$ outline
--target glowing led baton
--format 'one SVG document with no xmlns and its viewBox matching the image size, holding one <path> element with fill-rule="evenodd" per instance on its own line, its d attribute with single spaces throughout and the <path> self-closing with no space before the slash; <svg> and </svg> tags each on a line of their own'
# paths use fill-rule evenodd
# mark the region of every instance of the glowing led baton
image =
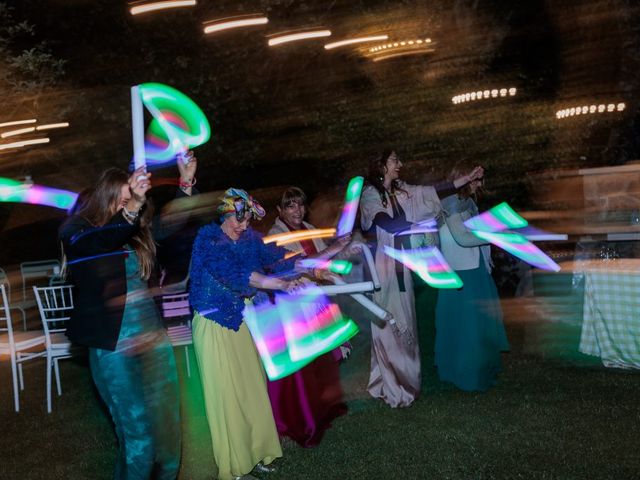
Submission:
<svg viewBox="0 0 640 480">
<path fill-rule="evenodd" d="M 364 177 L 358 176 L 350 180 L 347 190 L 341 216 L 338 223 L 336 235 L 339 237 L 350 234 L 353 230 L 354 225 L 364 182 Z"/>
<path fill-rule="evenodd" d="M 391 247 L 385 245 L 384 250 L 385 254 L 402 263 L 408 268 L 420 276 L 420 278 L 430 285 L 435 288 L 458 288 L 462 287 L 463 283 L 459 276 L 450 267 L 437 247 L 431 247 L 409 250 L 397 250 Z"/>
</svg>

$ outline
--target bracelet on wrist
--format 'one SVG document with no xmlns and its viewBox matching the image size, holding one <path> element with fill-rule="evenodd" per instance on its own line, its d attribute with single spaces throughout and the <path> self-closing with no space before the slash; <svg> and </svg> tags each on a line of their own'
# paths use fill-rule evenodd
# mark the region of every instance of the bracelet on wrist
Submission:
<svg viewBox="0 0 640 480">
<path fill-rule="evenodd" d="M 197 181 L 196 177 L 194 177 L 189 181 L 185 181 L 181 178 L 179 178 L 178 184 L 180 188 L 185 189 L 193 187 L 196 183 Z"/>
<path fill-rule="evenodd" d="M 135 211 L 135 212 L 130 211 L 125 207 L 123 207 L 122 212 L 123 215 L 125 219 L 131 223 L 132 223 L 138 219 L 139 215 L 139 211 Z"/>
</svg>

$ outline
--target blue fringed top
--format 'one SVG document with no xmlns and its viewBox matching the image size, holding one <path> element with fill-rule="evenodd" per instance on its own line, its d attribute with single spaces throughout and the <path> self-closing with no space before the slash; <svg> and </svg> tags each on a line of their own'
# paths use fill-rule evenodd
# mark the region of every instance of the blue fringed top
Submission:
<svg viewBox="0 0 640 480">
<path fill-rule="evenodd" d="M 231 240 L 215 222 L 201 228 L 196 237 L 193 248 L 190 281 L 190 301 L 194 309 L 206 318 L 234 331 L 238 330 L 243 320 L 242 313 L 245 306 L 245 298 L 253 297 L 257 293 L 257 289 L 249 285 L 249 279 L 252 272 L 267 274 L 293 270 L 295 260 L 283 260 L 287 250 L 274 244 L 264 244 L 261 235 L 249 227 L 236 242 Z"/>
</svg>

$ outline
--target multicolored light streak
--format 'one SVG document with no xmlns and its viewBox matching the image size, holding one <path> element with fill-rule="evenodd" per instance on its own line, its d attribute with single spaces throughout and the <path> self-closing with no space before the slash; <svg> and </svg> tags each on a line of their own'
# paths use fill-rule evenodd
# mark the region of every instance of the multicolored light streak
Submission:
<svg viewBox="0 0 640 480">
<path fill-rule="evenodd" d="M 157 163 L 163 163 L 173 159 L 178 153 L 203 144 L 209 140 L 211 132 L 209 123 L 205 115 L 195 102 L 181 92 L 169 86 L 158 83 L 147 83 L 137 86 L 143 104 L 151 113 L 153 117 L 147 132 L 147 142 L 145 148 L 145 157 Z"/>
<path fill-rule="evenodd" d="M 514 211 L 507 203 L 503 202 L 487 211 L 464 222 L 465 226 L 471 230 L 473 234 L 479 238 L 495 245 L 531 265 L 539 268 L 556 272 L 560 270 L 560 266 L 526 238 L 528 234 L 532 239 L 536 238 L 537 232 L 529 227 L 528 222 Z M 508 232 L 504 231 L 521 229 L 522 233 Z"/>
<path fill-rule="evenodd" d="M 487 211 L 464 222 L 465 226 L 471 230 L 477 230 L 485 232 L 495 232 L 510 229 L 524 228 L 528 226 L 528 222 L 518 214 L 505 202 L 504 202 Z"/>
<path fill-rule="evenodd" d="M 299 296 L 283 295 L 276 295 L 275 304 L 266 303 L 256 306 L 248 305 L 244 312 L 245 321 L 251 333 L 268 376 L 272 380 L 284 377 L 298 370 L 319 356 L 337 347 L 354 336 L 359 331 L 356 324 L 342 315 L 338 306 L 330 303 L 326 297 L 316 290 Z"/>
<path fill-rule="evenodd" d="M 330 260 L 314 258 L 312 259 L 303 259 L 299 262 L 301 267 L 310 269 L 313 268 L 328 270 L 334 273 L 342 275 L 348 275 L 351 271 L 353 266 L 352 263 L 346 260 Z"/>
<path fill-rule="evenodd" d="M 266 244 L 276 242 L 277 246 L 282 246 L 304 240 L 308 240 L 316 238 L 324 238 L 333 237 L 336 232 L 336 228 L 330 228 L 326 229 L 318 229 L 294 231 L 290 232 L 285 232 L 264 237 L 262 241 Z"/>
<path fill-rule="evenodd" d="M 408 268 L 420 276 L 420 278 L 433 287 L 443 289 L 447 288 L 452 289 L 462 287 L 463 283 L 459 276 L 450 267 L 437 247 L 428 247 L 410 250 L 398 250 L 385 245 L 384 250 L 385 254 L 402 263 Z"/>
<path fill-rule="evenodd" d="M 350 180 L 345 197 L 345 202 L 343 207 L 341 216 L 338 222 L 336 235 L 339 237 L 346 235 L 351 234 L 355 221 L 364 182 L 364 178 L 361 176 L 356 176 Z"/>
<path fill-rule="evenodd" d="M 77 198 L 77 194 L 69 191 L 40 186 L 36 185 L 28 186 L 13 180 L 4 178 L 0 178 L 0 202 L 8 202 L 23 203 L 53 207 L 66 210 L 70 208 L 75 202 Z"/>
<path fill-rule="evenodd" d="M 546 270 L 550 270 L 556 272 L 560 270 L 560 266 L 537 247 L 523 236 L 517 233 L 509 233 L 487 232 L 472 230 L 473 234 L 480 238 L 495 245 L 531 265 Z"/>
</svg>

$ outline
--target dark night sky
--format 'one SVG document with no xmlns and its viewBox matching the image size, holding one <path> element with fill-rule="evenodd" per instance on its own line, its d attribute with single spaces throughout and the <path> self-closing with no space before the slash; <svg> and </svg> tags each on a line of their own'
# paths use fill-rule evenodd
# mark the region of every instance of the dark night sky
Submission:
<svg viewBox="0 0 640 480">
<path fill-rule="evenodd" d="M 495 195 L 527 207 L 529 174 L 551 168 L 616 164 L 640 157 L 638 139 L 638 67 L 640 63 L 639 7 L 627 0 L 536 0 L 346 1 L 250 1 L 200 0 L 196 8 L 131 17 L 125 2 L 109 0 L 23 0 L 15 2 L 14 20 L 32 23 L 36 35 L 16 38 L 9 51 L 16 55 L 44 39 L 53 56 L 66 61 L 65 72 L 56 85 L 43 85 L 31 92 L 4 86 L 6 102 L 0 121 L 34 115 L 44 121 L 69 120 L 72 127 L 51 135 L 51 145 L 0 157 L 0 176 L 15 177 L 29 173 L 40 183 L 78 191 L 92 181 L 102 168 L 113 165 L 126 166 L 131 156 L 129 86 L 153 80 L 169 84 L 190 95 L 203 109 L 212 123 L 213 140 L 196 151 L 200 162 L 199 186 L 206 191 L 234 185 L 251 189 L 297 184 L 314 194 L 342 186 L 352 174 L 362 174 L 369 155 L 387 145 L 396 147 L 406 162 L 405 178 L 423 181 L 442 176 L 453 162 L 464 158 L 487 166 Z M 308 26 L 330 27 L 335 39 L 364 34 L 388 33 L 391 40 L 432 37 L 435 52 L 372 63 L 363 47 L 325 52 L 321 40 L 268 48 L 264 34 Z M 202 34 L 202 21 L 255 11 L 269 15 L 269 26 L 211 36 Z M 624 100 L 628 107 L 624 114 L 556 121 L 555 111 L 568 105 Z M 449 99 L 458 93 L 502 86 L 518 87 L 517 97 L 454 106 Z M 13 217 L 26 208 L 38 207 L 14 207 Z M 173 176 L 172 169 L 157 174 Z"/>
</svg>

